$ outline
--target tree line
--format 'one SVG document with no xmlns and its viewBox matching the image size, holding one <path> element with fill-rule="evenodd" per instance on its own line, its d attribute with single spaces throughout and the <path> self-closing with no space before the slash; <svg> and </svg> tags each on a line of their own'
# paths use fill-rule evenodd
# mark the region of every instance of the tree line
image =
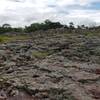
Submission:
<svg viewBox="0 0 100 100">
<path fill-rule="evenodd" d="M 46 20 L 42 23 L 32 23 L 31 25 L 27 26 L 26 25 L 23 29 L 22 27 L 16 28 L 11 27 L 11 25 L 9 24 L 4 24 L 1 26 L 0 27 L 0 34 L 10 32 L 18 32 L 23 33 L 21 32 L 27 33 L 34 32 L 40 30 L 57 29 L 55 28 L 65 28 L 69 30 L 70 32 L 74 32 L 72 31 L 76 32 L 78 31 L 79 33 L 79 31 L 82 32 L 82 30 L 85 31 L 83 30 L 88 31 L 93 31 L 94 32 L 95 31 L 100 32 L 100 26 L 97 26 L 87 27 L 84 25 L 79 26 L 79 24 L 76 28 L 73 22 L 70 22 L 69 25 L 64 25 L 59 22 L 53 22 L 49 20 Z"/>
</svg>

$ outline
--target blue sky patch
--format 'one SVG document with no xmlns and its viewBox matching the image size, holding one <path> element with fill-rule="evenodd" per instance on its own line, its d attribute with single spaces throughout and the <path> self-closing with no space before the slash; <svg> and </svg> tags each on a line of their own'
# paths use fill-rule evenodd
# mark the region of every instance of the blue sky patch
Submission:
<svg viewBox="0 0 100 100">
<path fill-rule="evenodd" d="M 100 2 L 94 2 L 96 3 L 92 3 L 90 7 L 88 8 L 92 10 L 92 9 L 96 9 L 94 10 L 99 9 L 100 9 Z"/>
</svg>

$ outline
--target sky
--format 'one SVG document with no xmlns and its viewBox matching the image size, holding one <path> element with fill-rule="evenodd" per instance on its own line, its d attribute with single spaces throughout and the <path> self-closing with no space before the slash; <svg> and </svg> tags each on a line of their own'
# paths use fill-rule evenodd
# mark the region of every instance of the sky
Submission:
<svg viewBox="0 0 100 100">
<path fill-rule="evenodd" d="M 79 25 L 83 24 L 88 25 L 100 25 L 100 0 L 0 0 L 0 25 L 5 24 L 3 23 L 8 23 L 12 25 L 12 26 L 16 26 L 18 27 L 22 26 L 29 25 L 32 23 L 38 22 L 42 22 L 47 19 L 50 19 L 52 21 L 58 21 L 62 23 L 63 24 L 68 24 L 70 22 L 74 22 L 77 26 L 79 23 Z"/>
</svg>

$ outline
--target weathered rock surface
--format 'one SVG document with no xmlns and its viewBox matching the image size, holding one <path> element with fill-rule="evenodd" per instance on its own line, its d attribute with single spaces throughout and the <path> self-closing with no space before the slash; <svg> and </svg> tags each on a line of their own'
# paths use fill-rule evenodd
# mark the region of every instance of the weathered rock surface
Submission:
<svg viewBox="0 0 100 100">
<path fill-rule="evenodd" d="M 83 35 L 75 34 L 61 34 L 55 33 L 57 34 L 46 35 L 46 34 L 42 36 L 40 35 L 35 35 L 31 38 L 34 40 L 22 40 L 10 42 L 8 43 L 0 44 L 0 100 L 100 100 L 100 38 L 92 36 L 93 37 L 88 37 Z"/>
</svg>

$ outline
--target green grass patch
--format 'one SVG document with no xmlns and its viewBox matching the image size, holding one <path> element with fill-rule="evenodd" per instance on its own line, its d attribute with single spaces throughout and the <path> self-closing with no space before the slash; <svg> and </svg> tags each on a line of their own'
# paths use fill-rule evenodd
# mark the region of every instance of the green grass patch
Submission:
<svg viewBox="0 0 100 100">
<path fill-rule="evenodd" d="M 12 36 L 4 35 L 0 35 L 0 43 L 10 42 L 16 40 L 26 40 L 30 38 L 30 36 L 26 35 L 22 35 Z"/>
<path fill-rule="evenodd" d="M 0 35 L 0 43 L 6 42 L 11 40 L 11 38 L 7 36 Z"/>
<path fill-rule="evenodd" d="M 50 55 L 50 53 L 48 52 L 44 52 L 34 51 L 33 53 L 32 51 L 32 56 L 38 58 L 44 58 Z"/>
<path fill-rule="evenodd" d="M 98 32 L 85 32 L 84 35 L 88 37 L 92 37 L 96 36 L 100 37 L 100 33 Z"/>
</svg>

